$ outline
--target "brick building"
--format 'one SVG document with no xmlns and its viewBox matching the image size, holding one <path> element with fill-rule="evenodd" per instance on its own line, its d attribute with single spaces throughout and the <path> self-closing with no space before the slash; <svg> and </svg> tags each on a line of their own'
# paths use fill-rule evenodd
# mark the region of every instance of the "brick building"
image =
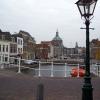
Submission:
<svg viewBox="0 0 100 100">
<path fill-rule="evenodd" d="M 49 55 L 48 57 L 50 50 L 50 49 L 49 45 L 45 43 L 40 43 L 42 44 L 37 44 L 36 47 L 36 58 L 39 59 L 48 59 Z"/>
<path fill-rule="evenodd" d="M 93 39 L 90 43 L 90 53 L 91 59 L 100 60 L 100 40 L 96 39 Z"/>
<path fill-rule="evenodd" d="M 35 58 L 35 49 L 36 43 L 34 37 L 33 37 L 27 32 L 20 30 L 18 34 L 21 35 L 22 35 L 23 41 L 23 53 L 22 57 L 23 59 L 27 59 L 30 60 L 28 59 L 34 60 Z"/>
</svg>

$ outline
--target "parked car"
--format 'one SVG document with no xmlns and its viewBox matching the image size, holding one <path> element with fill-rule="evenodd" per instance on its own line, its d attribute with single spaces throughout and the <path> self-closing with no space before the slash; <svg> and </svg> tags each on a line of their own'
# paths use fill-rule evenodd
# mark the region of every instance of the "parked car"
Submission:
<svg viewBox="0 0 100 100">
<path fill-rule="evenodd" d="M 24 63 L 27 64 L 31 65 L 32 64 L 37 64 L 38 62 L 37 61 L 29 60 L 25 60 Z"/>
</svg>

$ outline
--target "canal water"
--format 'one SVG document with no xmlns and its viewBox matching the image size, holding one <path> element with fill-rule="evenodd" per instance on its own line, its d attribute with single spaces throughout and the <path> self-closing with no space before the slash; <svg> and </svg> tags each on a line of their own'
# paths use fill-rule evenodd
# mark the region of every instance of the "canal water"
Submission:
<svg viewBox="0 0 100 100">
<path fill-rule="evenodd" d="M 53 67 L 50 65 L 43 65 L 41 66 L 40 67 L 40 68 L 35 69 L 35 76 L 46 77 L 70 77 L 71 75 L 70 76 L 71 69 L 74 67 L 62 65 L 53 65 Z"/>
</svg>

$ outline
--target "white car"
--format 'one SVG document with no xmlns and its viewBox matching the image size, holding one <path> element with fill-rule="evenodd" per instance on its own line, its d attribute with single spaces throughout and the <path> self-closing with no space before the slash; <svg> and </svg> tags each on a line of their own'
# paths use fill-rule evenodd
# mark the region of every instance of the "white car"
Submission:
<svg viewBox="0 0 100 100">
<path fill-rule="evenodd" d="M 38 61 L 29 60 L 25 60 L 24 63 L 27 64 L 36 64 L 37 62 Z"/>
</svg>

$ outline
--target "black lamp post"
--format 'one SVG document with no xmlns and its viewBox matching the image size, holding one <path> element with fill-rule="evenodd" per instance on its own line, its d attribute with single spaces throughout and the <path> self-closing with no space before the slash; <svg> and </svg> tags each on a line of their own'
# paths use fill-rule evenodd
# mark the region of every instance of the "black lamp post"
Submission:
<svg viewBox="0 0 100 100">
<path fill-rule="evenodd" d="M 78 8 L 82 18 L 83 16 L 85 20 L 86 29 L 85 27 L 86 31 L 86 63 L 85 61 L 86 65 L 85 68 L 86 74 L 85 72 L 84 82 L 82 90 L 82 100 L 93 100 L 93 88 L 91 83 L 90 68 L 90 57 L 89 42 L 89 27 L 91 18 L 94 12 L 97 1 L 98 0 L 78 0 L 76 3 Z"/>
</svg>

